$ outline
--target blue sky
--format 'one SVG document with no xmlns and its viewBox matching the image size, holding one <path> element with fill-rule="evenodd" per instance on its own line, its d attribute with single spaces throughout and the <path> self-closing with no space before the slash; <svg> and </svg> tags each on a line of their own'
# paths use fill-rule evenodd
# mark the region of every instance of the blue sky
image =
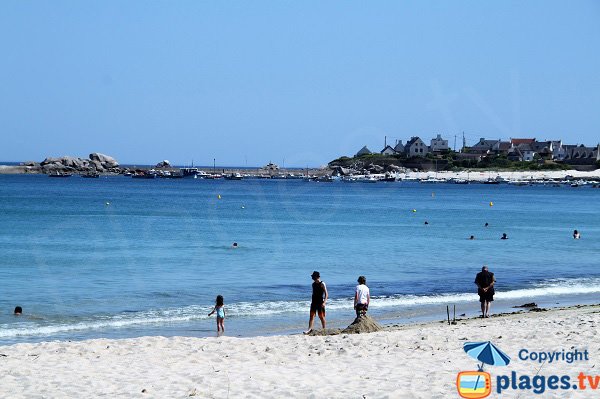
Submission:
<svg viewBox="0 0 600 399">
<path fill-rule="evenodd" d="M 215 157 L 218 165 L 263 165 L 270 161 L 288 166 L 320 166 L 341 155 L 352 155 L 365 144 L 379 151 L 387 134 L 389 142 L 418 135 L 427 140 L 439 133 L 454 143 L 454 135 L 465 134 L 469 144 L 480 138 L 532 137 L 593 145 L 600 139 L 600 1 L 512 1 L 492 2 L 470 1 L 295 1 L 175 1 L 128 1 L 8 1 L 0 3 L 0 133 L 0 161 L 38 160 L 59 155 L 85 156 L 94 151 L 110 154 L 123 163 L 154 163 L 167 158 L 174 163 L 211 165 Z"/>
</svg>

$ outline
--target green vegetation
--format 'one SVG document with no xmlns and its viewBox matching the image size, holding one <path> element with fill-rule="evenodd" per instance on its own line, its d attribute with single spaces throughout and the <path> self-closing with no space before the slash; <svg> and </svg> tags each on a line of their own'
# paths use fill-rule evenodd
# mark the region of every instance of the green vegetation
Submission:
<svg viewBox="0 0 600 399">
<path fill-rule="evenodd" d="M 540 159 L 539 157 L 530 162 L 518 161 L 509 160 L 506 155 L 492 155 L 484 156 L 481 160 L 475 159 L 459 159 L 460 155 L 453 151 L 446 151 L 437 155 L 429 154 L 425 157 L 421 158 L 417 158 L 413 157 L 408 159 L 403 155 L 384 155 L 377 153 L 368 154 L 358 157 L 351 157 L 343 156 L 330 162 L 328 166 L 334 166 L 349 167 L 353 165 L 362 166 L 373 164 L 382 166 L 391 165 L 416 167 L 414 165 L 419 163 L 430 166 L 432 163 L 436 165 L 436 170 L 458 170 L 469 169 L 492 170 L 525 171 L 554 170 L 566 170 L 570 169 L 570 165 Z M 600 168 L 600 161 L 597 163 Z"/>
</svg>

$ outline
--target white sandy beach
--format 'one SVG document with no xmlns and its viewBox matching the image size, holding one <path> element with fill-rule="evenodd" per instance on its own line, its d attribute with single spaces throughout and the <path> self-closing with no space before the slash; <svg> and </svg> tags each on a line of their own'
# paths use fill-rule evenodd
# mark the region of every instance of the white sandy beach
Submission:
<svg viewBox="0 0 600 399">
<path fill-rule="evenodd" d="M 592 171 L 562 170 L 532 171 L 492 171 L 472 169 L 474 170 L 456 172 L 448 171 L 432 172 L 434 171 L 424 172 L 408 172 L 400 176 L 405 177 L 423 179 L 436 177 L 443 180 L 454 179 L 460 179 L 480 182 L 499 177 L 508 180 L 562 180 L 571 175 L 573 179 L 600 179 L 600 169 Z"/>
<path fill-rule="evenodd" d="M 463 342 L 490 340 L 512 358 L 510 366 L 501 367 L 485 366 L 492 375 L 492 397 L 497 397 L 495 375 L 509 375 L 513 370 L 519 375 L 569 375 L 574 382 L 580 372 L 600 376 L 600 342 L 596 336 L 600 322 L 600 305 L 462 321 L 453 326 L 439 322 L 401 327 L 371 334 L 310 337 L 301 335 L 245 338 L 178 338 L 147 337 L 119 340 L 100 339 L 77 342 L 54 342 L 35 344 L 22 344 L 0 347 L 0 398 L 68 398 L 111 397 L 136 398 L 284 398 L 457 398 L 455 381 L 458 371 L 476 370 L 476 362 L 462 350 Z M 589 361 L 544 363 L 519 360 L 517 354 L 522 349 L 533 351 L 589 350 Z M 600 390 L 548 390 L 539 396 L 527 391 L 507 389 L 500 395 L 507 398 L 548 397 L 569 397 L 584 398 L 599 397 Z"/>
</svg>

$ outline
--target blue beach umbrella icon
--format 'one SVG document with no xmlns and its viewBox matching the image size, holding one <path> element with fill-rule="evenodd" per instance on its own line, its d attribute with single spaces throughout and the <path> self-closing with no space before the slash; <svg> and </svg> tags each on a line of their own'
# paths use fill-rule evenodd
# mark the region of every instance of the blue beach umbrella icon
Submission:
<svg viewBox="0 0 600 399">
<path fill-rule="evenodd" d="M 489 341 L 485 342 L 468 342 L 464 344 L 463 349 L 468 355 L 482 362 L 480 369 L 483 369 L 483 364 L 498 366 L 507 366 L 510 362 L 510 357 Z"/>
<path fill-rule="evenodd" d="M 510 362 L 510 357 L 489 341 L 485 342 L 468 342 L 464 344 L 463 349 L 468 355 L 480 361 L 479 371 L 483 371 L 483 364 L 499 366 L 507 366 Z M 478 385 L 480 376 L 479 374 L 475 383 L 476 388 Z"/>
</svg>

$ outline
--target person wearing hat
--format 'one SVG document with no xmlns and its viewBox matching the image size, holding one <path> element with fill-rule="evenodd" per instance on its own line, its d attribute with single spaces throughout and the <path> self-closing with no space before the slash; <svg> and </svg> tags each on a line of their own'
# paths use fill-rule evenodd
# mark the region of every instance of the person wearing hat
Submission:
<svg viewBox="0 0 600 399">
<path fill-rule="evenodd" d="M 304 334 L 308 334 L 313 331 L 313 327 L 315 315 L 317 314 L 321 322 L 323 330 L 326 328 L 325 312 L 325 308 L 326 302 L 328 298 L 328 294 L 326 286 L 324 282 L 320 280 L 320 274 L 318 271 L 314 271 L 311 276 L 313 280 L 312 287 L 312 299 L 310 307 L 310 312 L 309 325 L 308 329 Z"/>
</svg>

